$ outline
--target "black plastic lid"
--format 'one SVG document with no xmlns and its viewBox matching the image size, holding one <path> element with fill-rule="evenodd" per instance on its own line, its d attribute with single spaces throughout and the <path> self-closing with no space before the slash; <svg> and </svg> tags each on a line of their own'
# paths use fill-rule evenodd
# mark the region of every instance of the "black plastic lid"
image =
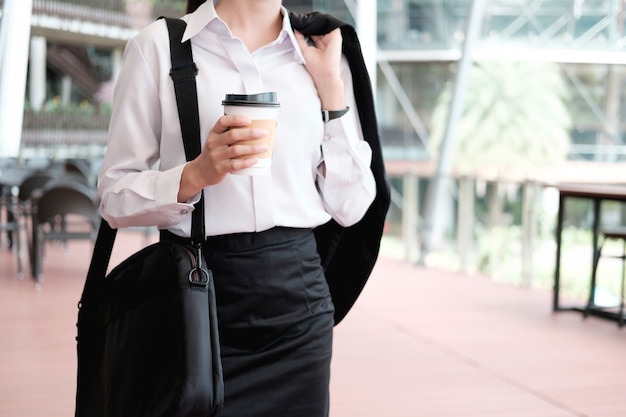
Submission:
<svg viewBox="0 0 626 417">
<path fill-rule="evenodd" d="M 277 100 L 277 96 L 276 92 L 264 92 L 266 93 L 252 94 L 226 94 L 225 99 L 222 101 L 222 105 L 231 105 L 236 106 L 249 105 L 258 106 L 279 107 L 280 105 Z"/>
</svg>

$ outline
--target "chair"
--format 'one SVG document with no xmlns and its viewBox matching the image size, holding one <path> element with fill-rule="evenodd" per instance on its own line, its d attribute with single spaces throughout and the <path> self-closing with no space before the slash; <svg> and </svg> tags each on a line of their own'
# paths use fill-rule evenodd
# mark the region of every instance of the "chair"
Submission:
<svg viewBox="0 0 626 417">
<path fill-rule="evenodd" d="M 56 179 L 61 175 L 58 171 L 44 169 L 33 172 L 23 180 L 19 186 L 17 193 L 17 208 L 16 215 L 19 216 L 19 222 L 21 226 L 25 231 L 27 238 L 27 244 L 29 248 L 32 248 L 32 243 L 31 238 L 32 232 L 30 229 L 32 226 L 32 196 L 37 190 L 41 190 L 49 182 Z"/>
<path fill-rule="evenodd" d="M 80 239 L 86 239 L 94 241 L 97 234 L 100 220 L 98 199 L 95 190 L 84 183 L 61 178 L 52 180 L 45 185 L 42 189 L 34 192 L 32 196 L 32 235 L 31 262 L 32 274 L 38 288 L 40 287 L 42 274 L 42 254 L 46 243 L 52 241 L 60 241 L 65 243 L 69 240 Z"/>
<path fill-rule="evenodd" d="M 53 170 L 40 170 L 35 172 L 34 172 L 23 180 L 19 187 L 18 200 L 23 209 L 27 214 L 30 210 L 30 202 L 33 192 L 44 187 L 49 182 L 60 177 L 60 173 Z"/>
<path fill-rule="evenodd" d="M 625 284 L 626 274 L 626 228 L 614 228 L 608 228 L 600 230 L 598 246 L 595 248 L 593 262 L 593 282 L 590 290 L 589 299 L 585 311 L 587 316 L 592 308 L 602 308 L 595 305 L 596 287 L 596 280 L 599 262 L 601 258 L 614 258 L 621 259 L 622 263 L 620 283 L 620 300 L 617 312 L 617 320 L 620 328 L 624 325 Z M 622 249 L 621 254 L 617 255 L 611 254 L 602 254 L 603 245 L 609 240 L 620 240 L 622 243 Z"/>
<path fill-rule="evenodd" d="M 85 160 L 79 159 L 64 159 L 64 160 L 52 162 L 46 169 L 60 172 L 62 175 L 74 178 L 79 181 L 89 184 L 91 183 L 91 170 L 89 164 Z"/>
<path fill-rule="evenodd" d="M 16 197 L 11 191 L 10 187 L 0 187 L 0 232 L 5 232 L 7 236 L 7 240 L 8 248 L 16 253 L 17 274 L 20 280 L 23 276 L 22 257 L 21 226 L 18 201 Z"/>
<path fill-rule="evenodd" d="M 78 174 L 83 177 L 90 183 L 91 173 L 92 173 L 90 165 L 88 161 L 83 159 L 69 159 L 65 161 L 65 168 L 66 172 L 73 172 Z"/>
</svg>

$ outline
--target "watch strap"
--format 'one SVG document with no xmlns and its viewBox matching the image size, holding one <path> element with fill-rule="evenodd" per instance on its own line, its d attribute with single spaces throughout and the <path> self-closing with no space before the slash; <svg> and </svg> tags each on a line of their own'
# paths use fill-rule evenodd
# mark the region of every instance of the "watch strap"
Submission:
<svg viewBox="0 0 626 417">
<path fill-rule="evenodd" d="M 349 106 L 344 109 L 340 110 L 322 110 L 322 119 L 325 124 L 331 120 L 339 118 L 346 114 L 349 110 Z"/>
</svg>

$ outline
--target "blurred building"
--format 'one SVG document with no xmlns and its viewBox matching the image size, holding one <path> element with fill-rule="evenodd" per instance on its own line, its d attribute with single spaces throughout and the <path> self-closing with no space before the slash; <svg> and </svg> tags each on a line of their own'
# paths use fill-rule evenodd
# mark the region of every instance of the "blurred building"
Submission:
<svg viewBox="0 0 626 417">
<path fill-rule="evenodd" d="M 159 15 L 180 16 L 184 11 L 184 1 L 144 0 L 33 0 L 29 66 L 21 150 L 23 157 L 65 155 L 98 157 L 104 146 L 112 89 L 126 39 Z M 622 0 L 490 0 L 482 17 L 480 34 L 471 53 L 475 59 L 508 59 L 553 62 L 560 66 L 572 93 L 568 105 L 574 117 L 570 133 L 572 144 L 567 157 L 573 161 L 621 161 L 625 159 L 624 135 L 626 128 L 626 35 L 624 28 L 626 2 Z M 434 107 L 446 84 L 453 79 L 462 51 L 470 0 L 391 0 L 375 1 L 285 0 L 283 5 L 295 11 L 321 10 L 334 14 L 356 25 L 362 35 L 363 47 L 375 52 L 368 55 L 374 61 L 377 103 L 386 158 L 392 165 L 391 173 L 401 175 L 411 161 L 428 161 L 432 156 L 427 146 Z M 375 7 L 374 22 L 361 20 L 363 8 Z"/>
</svg>

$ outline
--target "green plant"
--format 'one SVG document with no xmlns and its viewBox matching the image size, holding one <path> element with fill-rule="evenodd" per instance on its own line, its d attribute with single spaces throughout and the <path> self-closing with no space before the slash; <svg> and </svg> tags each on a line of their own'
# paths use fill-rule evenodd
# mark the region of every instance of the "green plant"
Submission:
<svg viewBox="0 0 626 417">
<path fill-rule="evenodd" d="M 543 168 L 557 165 L 565 160 L 570 141 L 569 132 L 571 119 L 566 106 L 568 91 L 559 67 L 555 64 L 528 62 L 500 61 L 477 62 L 472 71 L 465 97 L 464 112 L 458 126 L 454 158 L 454 166 L 464 174 L 490 169 L 497 173 L 506 171 L 515 170 L 531 173 L 538 168 Z M 452 96 L 452 86 L 448 85 L 439 98 L 432 118 L 431 144 L 433 153 L 437 153 L 445 130 L 449 104 Z"/>
<path fill-rule="evenodd" d="M 476 266 L 479 271 L 491 276 L 495 276 L 504 274 L 503 267 L 511 256 L 520 257 L 520 228 L 516 226 L 508 227 L 496 227 L 483 229 L 479 232 L 477 237 L 478 244 Z"/>
</svg>

